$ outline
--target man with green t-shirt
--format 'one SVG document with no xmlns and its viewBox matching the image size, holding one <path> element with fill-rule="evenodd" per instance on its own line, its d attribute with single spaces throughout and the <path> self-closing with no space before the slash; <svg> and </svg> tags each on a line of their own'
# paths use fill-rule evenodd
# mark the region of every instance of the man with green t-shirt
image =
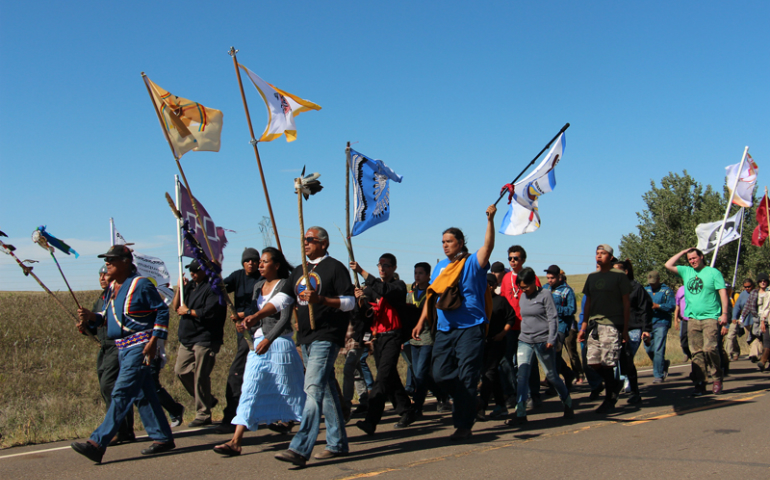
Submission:
<svg viewBox="0 0 770 480">
<path fill-rule="evenodd" d="M 588 275 L 583 291 L 586 299 L 584 309 L 584 321 L 578 334 L 578 342 L 587 341 L 587 363 L 605 380 L 606 396 L 602 404 L 596 409 L 596 413 L 606 413 L 614 409 L 622 383 L 615 379 L 614 368 L 618 365 L 621 343 L 629 341 L 630 302 L 631 283 L 625 273 L 612 269 L 613 261 L 613 248 L 606 244 L 597 246 L 595 259 L 599 270 Z"/>
<path fill-rule="evenodd" d="M 712 390 L 715 395 L 722 393 L 722 372 L 719 347 L 718 332 L 720 325 L 725 326 L 728 322 L 728 299 L 722 274 L 716 269 L 705 265 L 703 253 L 696 248 L 688 248 L 671 257 L 665 264 L 666 269 L 681 277 L 685 288 L 686 309 L 684 315 L 689 317 L 688 328 L 688 337 L 696 385 L 694 395 L 699 397 L 707 392 L 705 387 L 707 366 L 710 366 L 713 380 Z M 680 258 L 686 254 L 689 266 L 676 265 Z"/>
</svg>

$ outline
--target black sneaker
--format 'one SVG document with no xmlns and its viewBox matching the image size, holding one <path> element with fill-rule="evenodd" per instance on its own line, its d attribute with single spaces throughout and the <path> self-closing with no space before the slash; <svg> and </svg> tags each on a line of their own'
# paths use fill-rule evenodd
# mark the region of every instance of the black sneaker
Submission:
<svg viewBox="0 0 770 480">
<path fill-rule="evenodd" d="M 402 415 L 400 419 L 394 426 L 394 428 L 405 428 L 411 425 L 416 419 L 416 415 L 412 411 L 408 411 Z"/>
<path fill-rule="evenodd" d="M 141 450 L 141 455 L 153 455 L 162 453 L 171 450 L 175 448 L 175 443 L 172 441 L 164 443 L 152 443 L 148 448 Z"/>
<path fill-rule="evenodd" d="M 104 452 L 100 448 L 89 441 L 81 443 L 75 442 L 71 443 L 71 448 L 80 454 L 88 458 L 97 464 L 101 462 Z"/>
<path fill-rule="evenodd" d="M 191 422 L 187 424 L 189 428 L 194 428 L 206 426 L 212 424 L 212 422 L 211 418 L 206 418 L 208 419 L 195 419 Z"/>
<path fill-rule="evenodd" d="M 594 412 L 598 414 L 603 414 L 611 412 L 615 407 L 618 398 L 607 397 L 599 407 Z"/>
<path fill-rule="evenodd" d="M 355 426 L 370 436 L 374 435 L 376 427 L 370 423 L 365 421 L 358 421 Z"/>
<path fill-rule="evenodd" d="M 171 420 L 170 424 L 169 424 L 171 428 L 177 427 L 181 425 L 182 426 L 185 409 L 182 405 L 181 412 L 177 415 L 172 415 L 170 416 Z"/>
</svg>

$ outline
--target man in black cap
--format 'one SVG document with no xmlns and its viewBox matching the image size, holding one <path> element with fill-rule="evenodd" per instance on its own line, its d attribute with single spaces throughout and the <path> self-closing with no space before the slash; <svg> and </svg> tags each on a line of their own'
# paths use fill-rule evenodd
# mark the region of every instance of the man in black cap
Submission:
<svg viewBox="0 0 770 480">
<path fill-rule="evenodd" d="M 195 398 L 196 410 L 196 418 L 187 426 L 193 428 L 211 424 L 211 409 L 219 402 L 211 393 L 210 374 L 214 367 L 216 356 L 223 342 L 223 331 L 227 312 L 225 303 L 212 289 L 208 281 L 208 276 L 201 268 L 197 260 L 193 260 L 187 267 L 190 271 L 193 282 L 183 278 L 184 284 L 184 301 L 180 302 L 178 289 L 171 305 L 181 317 L 179 325 L 178 334 L 180 344 L 175 367 L 175 373 L 190 395 Z"/>
<path fill-rule="evenodd" d="M 490 273 L 496 277 L 497 287 L 495 287 L 494 292 L 495 294 L 500 295 L 501 287 L 503 279 L 506 273 L 507 273 L 503 263 L 498 261 L 491 264 Z"/>
<path fill-rule="evenodd" d="M 255 285 L 261 277 L 258 269 L 260 258 L 259 252 L 253 248 L 245 248 L 242 257 L 243 268 L 233 272 L 224 280 L 227 292 L 234 292 L 234 304 L 237 315 L 231 315 L 231 319 L 235 322 L 240 322 L 246 317 L 246 309 L 251 305 Z M 248 344 L 241 333 L 237 333 L 237 350 L 229 371 L 226 389 L 226 406 L 224 410 L 224 416 L 220 425 L 217 429 L 217 433 L 231 433 L 235 431 L 235 425 L 230 424 L 235 415 L 240 398 L 244 372 L 249 349 Z"/>
<path fill-rule="evenodd" d="M 152 456 L 175 448 L 171 430 L 157 396 L 149 361 L 155 357 L 158 340 L 167 338 L 169 311 L 152 282 L 136 275 L 131 252 L 125 245 L 115 245 L 99 258 L 105 258 L 107 273 L 112 283 L 104 296 L 105 302 L 100 312 L 92 312 L 83 308 L 78 309 L 79 329 L 89 328 L 93 333 L 101 324 L 106 325 L 109 338 L 113 339 L 119 351 L 120 370 L 112 392 L 112 401 L 103 422 L 92 434 L 87 442 L 70 444 L 74 450 L 99 464 L 105 451 L 127 413 L 136 402 L 145 429 L 154 442 L 140 453 Z"/>
</svg>

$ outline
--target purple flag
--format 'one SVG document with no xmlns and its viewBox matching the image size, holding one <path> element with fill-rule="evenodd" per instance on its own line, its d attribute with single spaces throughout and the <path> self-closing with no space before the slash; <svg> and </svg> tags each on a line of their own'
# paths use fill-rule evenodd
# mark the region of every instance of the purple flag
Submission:
<svg viewBox="0 0 770 480">
<path fill-rule="evenodd" d="M 187 190 L 184 186 L 180 184 L 180 200 L 181 204 L 179 209 L 182 215 L 182 220 L 188 222 L 195 232 L 195 237 L 199 242 L 209 259 L 215 259 L 221 264 L 223 261 L 223 251 L 228 242 L 223 228 L 215 225 L 212 219 L 200 202 L 196 198 L 196 204 L 205 224 L 205 229 L 213 252 L 209 251 L 203 231 L 198 221 Z M 183 256 L 194 258 L 193 250 L 185 240 Z"/>
</svg>

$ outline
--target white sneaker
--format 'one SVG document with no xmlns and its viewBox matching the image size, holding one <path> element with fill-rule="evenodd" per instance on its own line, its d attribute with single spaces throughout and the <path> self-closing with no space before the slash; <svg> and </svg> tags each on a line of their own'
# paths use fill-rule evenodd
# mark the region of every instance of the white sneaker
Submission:
<svg viewBox="0 0 770 480">
<path fill-rule="evenodd" d="M 622 390 L 623 393 L 631 393 L 631 389 L 629 380 L 626 378 L 624 382 L 624 384 Z"/>
</svg>

